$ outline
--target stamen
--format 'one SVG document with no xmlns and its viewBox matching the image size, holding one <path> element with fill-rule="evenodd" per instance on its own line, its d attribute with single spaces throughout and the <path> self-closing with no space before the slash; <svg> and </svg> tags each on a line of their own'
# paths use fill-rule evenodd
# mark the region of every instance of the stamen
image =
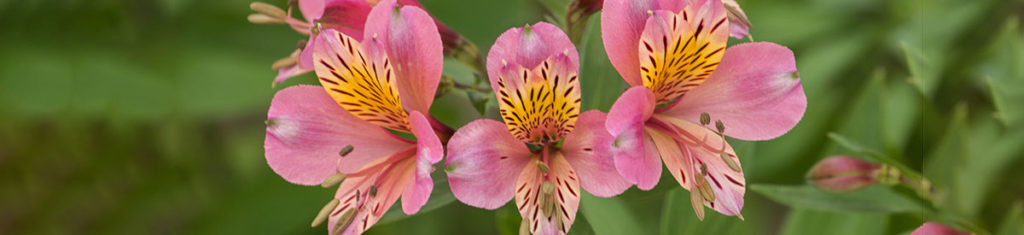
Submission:
<svg viewBox="0 0 1024 235">
<path fill-rule="evenodd" d="M 247 20 L 252 23 L 257 24 L 276 24 L 285 23 L 285 20 L 280 18 L 276 18 L 272 16 L 264 15 L 266 14 L 254 13 L 256 14 L 252 14 L 248 15 Z"/>
<path fill-rule="evenodd" d="M 343 212 L 343 213 L 337 222 L 334 229 L 334 234 L 340 234 L 353 222 L 355 218 L 356 210 L 352 208 L 350 208 Z"/>
<path fill-rule="evenodd" d="M 530 224 L 528 220 L 524 219 L 521 222 L 519 229 L 519 235 L 530 235 L 531 233 L 530 228 Z"/>
<path fill-rule="evenodd" d="M 723 134 L 725 129 L 724 123 L 720 120 L 716 120 L 716 128 L 719 134 Z"/>
<path fill-rule="evenodd" d="M 545 216 L 550 217 L 553 211 L 554 207 L 554 199 L 552 194 L 554 190 L 554 185 L 549 181 L 545 181 L 541 187 L 541 193 L 538 197 L 538 201 Z"/>
<path fill-rule="evenodd" d="M 700 117 L 700 124 L 704 126 L 708 125 L 711 121 L 709 113 L 703 112 Z"/>
<path fill-rule="evenodd" d="M 375 185 L 371 185 L 369 189 L 369 197 L 375 197 L 377 195 L 378 187 Z"/>
<path fill-rule="evenodd" d="M 279 19 L 282 19 L 288 16 L 285 11 L 273 5 L 261 2 L 254 2 L 250 4 L 250 9 L 258 13 L 262 14 Z"/>
<path fill-rule="evenodd" d="M 740 172 L 741 170 L 739 166 L 731 157 L 728 153 L 720 153 L 720 158 L 721 156 L 722 161 L 726 163 L 730 169 L 736 172 Z"/>
<path fill-rule="evenodd" d="M 339 184 L 340 183 L 344 181 L 347 177 L 347 176 L 348 175 L 339 173 L 330 176 L 324 180 L 321 184 L 321 187 L 325 188 L 329 188 Z"/>
<path fill-rule="evenodd" d="M 297 64 L 298 59 L 295 57 L 290 56 L 288 57 L 282 58 L 278 60 L 273 63 L 271 68 L 274 70 L 278 70 L 283 68 Z"/>
<path fill-rule="evenodd" d="M 541 161 L 536 161 L 536 164 L 541 173 L 546 174 L 549 172 L 550 168 L 547 164 Z"/>
<path fill-rule="evenodd" d="M 318 226 L 326 220 L 331 212 L 335 209 L 340 202 L 340 200 L 338 199 L 333 199 L 328 203 L 320 210 L 315 218 L 311 223 L 311 227 L 316 227 Z"/>
<path fill-rule="evenodd" d="M 341 149 L 339 153 L 340 156 L 343 157 L 344 157 L 349 154 L 354 150 L 354 147 L 351 145 L 347 145 Z"/>
<path fill-rule="evenodd" d="M 698 219 L 702 221 L 704 217 L 704 197 L 701 196 L 700 193 L 692 191 L 690 193 L 691 205 Z"/>
</svg>

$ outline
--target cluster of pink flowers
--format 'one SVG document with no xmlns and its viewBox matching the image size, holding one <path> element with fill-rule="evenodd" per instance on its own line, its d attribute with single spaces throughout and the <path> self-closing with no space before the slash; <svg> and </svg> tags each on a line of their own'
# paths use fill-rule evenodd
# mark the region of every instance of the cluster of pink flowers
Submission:
<svg viewBox="0 0 1024 235">
<path fill-rule="evenodd" d="M 496 40 L 486 58 L 486 70 L 502 120 L 479 119 L 455 130 L 431 117 L 429 110 L 442 75 L 442 63 L 451 39 L 459 36 L 433 19 L 416 1 L 375 0 L 299 0 L 297 4 L 305 20 L 292 19 L 290 9 L 280 21 L 311 37 L 280 68 L 277 81 L 313 70 L 322 86 L 298 85 L 282 89 L 274 96 L 268 114 L 265 148 L 268 165 L 289 183 L 338 187 L 334 198 L 318 214 L 312 225 L 326 222 L 330 234 L 359 234 L 370 228 L 400 197 L 405 214 L 415 214 L 428 200 L 434 187 L 431 175 L 438 168 L 444 169 L 455 198 L 468 205 L 493 210 L 514 199 L 523 221 L 522 230 L 537 234 L 566 234 L 574 222 L 583 190 L 598 197 L 614 197 L 634 185 L 645 191 L 657 185 L 664 165 L 683 188 L 690 190 L 694 209 L 702 219 L 705 207 L 741 218 L 746 183 L 740 162 L 725 136 L 743 140 L 768 140 L 788 132 L 802 117 L 807 104 L 790 49 L 767 42 L 743 43 L 726 48 L 728 37 L 747 38 L 750 24 L 734 0 L 611 0 L 578 2 L 592 13 L 603 7 L 601 33 L 609 59 L 625 81 L 633 87 L 623 93 L 607 114 L 596 110 L 581 111 L 580 60 L 576 48 L 562 29 L 544 22 L 507 30 Z M 433 166 L 445 158 L 444 167 Z"/>
</svg>

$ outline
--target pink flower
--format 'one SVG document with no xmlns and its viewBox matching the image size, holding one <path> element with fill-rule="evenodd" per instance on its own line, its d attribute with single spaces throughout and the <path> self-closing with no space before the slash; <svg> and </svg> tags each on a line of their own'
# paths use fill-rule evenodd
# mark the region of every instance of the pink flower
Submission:
<svg viewBox="0 0 1024 235">
<path fill-rule="evenodd" d="M 960 231 L 940 223 L 932 222 L 928 222 L 911 232 L 911 235 L 966 235 L 970 233 Z"/>
<path fill-rule="evenodd" d="M 575 218 L 581 194 L 580 186 L 596 196 L 608 197 L 620 194 L 631 185 L 615 172 L 610 150 L 612 138 L 603 128 L 606 114 L 596 111 L 580 112 L 580 87 L 578 77 L 579 60 L 576 49 L 565 34 L 555 26 L 542 22 L 523 28 L 512 28 L 501 35 L 492 47 L 486 62 L 492 87 L 497 97 L 504 123 L 486 119 L 471 122 L 456 132 L 448 144 L 447 172 L 452 190 L 456 198 L 469 205 L 489 209 L 497 208 L 514 198 L 524 224 L 521 228 L 535 234 L 566 234 Z"/>
<path fill-rule="evenodd" d="M 319 34 L 313 53 L 314 67 L 323 87 L 297 86 L 284 89 L 275 95 L 268 113 L 268 125 L 265 145 L 267 161 L 274 171 L 290 182 L 302 185 L 314 185 L 343 178 L 332 202 L 328 208 L 329 231 L 333 234 L 358 234 L 369 228 L 401 197 L 403 211 L 408 214 L 416 213 L 426 202 L 433 188 L 433 182 L 430 177 L 433 163 L 439 162 L 444 153 L 437 132 L 444 127 L 427 114 L 440 78 L 442 65 L 442 46 L 436 26 L 426 12 L 415 6 L 406 6 L 396 9 L 394 0 L 383 0 L 369 14 L 362 41 L 333 29 L 327 29 Z M 417 140 L 409 140 L 392 134 L 389 130 L 413 134 Z"/>
<path fill-rule="evenodd" d="M 802 118 L 806 102 L 792 53 L 786 48 L 772 43 L 745 43 L 726 49 L 729 28 L 725 9 L 720 1 L 698 0 L 661 8 L 643 14 L 647 23 L 640 24 L 634 11 L 648 9 L 650 4 L 624 4 L 618 0 L 608 0 L 602 22 L 605 47 L 613 64 L 626 81 L 633 86 L 618 99 L 609 112 L 606 128 L 615 138 L 613 149 L 616 168 L 628 180 L 644 190 L 652 189 L 660 179 L 662 161 L 681 186 L 691 191 L 691 199 L 700 218 L 705 205 L 725 215 L 740 215 L 745 189 L 745 179 L 734 151 L 725 140 L 724 135 L 744 140 L 765 140 L 777 137 L 789 131 Z M 708 126 L 716 119 L 715 126 Z"/>
<path fill-rule="evenodd" d="M 309 39 L 295 55 L 297 63 L 293 65 L 280 68 L 278 76 L 274 80 L 275 85 L 281 83 L 291 77 L 303 74 L 313 70 L 313 46 L 318 37 L 316 33 L 330 29 L 338 31 L 357 40 L 362 40 L 364 25 L 371 10 L 381 0 L 298 0 L 298 6 L 306 21 L 297 20 L 291 17 L 290 12 L 286 20 L 287 24 L 300 33 L 310 35 Z M 446 44 L 452 44 L 464 39 L 442 23 L 430 18 L 436 23 L 436 27 L 444 37 Z M 424 8 L 417 0 L 399 0 L 398 5 Z"/>
</svg>

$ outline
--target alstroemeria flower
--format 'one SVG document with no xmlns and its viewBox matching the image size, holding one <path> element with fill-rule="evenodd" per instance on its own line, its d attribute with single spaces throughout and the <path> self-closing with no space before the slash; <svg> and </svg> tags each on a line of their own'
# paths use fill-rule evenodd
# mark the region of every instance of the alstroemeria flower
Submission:
<svg viewBox="0 0 1024 235">
<path fill-rule="evenodd" d="M 359 234 L 369 228 L 401 197 L 403 211 L 408 214 L 416 213 L 427 201 L 434 185 L 430 177 L 432 166 L 444 156 L 442 146 L 436 131 L 444 128 L 427 114 L 440 78 L 442 66 L 442 45 L 436 27 L 427 13 L 418 7 L 406 6 L 396 9 L 394 0 L 384 0 L 370 12 L 362 42 L 331 28 L 320 33 L 314 49 L 315 70 L 323 87 L 299 86 L 284 89 L 275 96 L 268 114 L 268 125 L 265 145 L 267 161 L 274 171 L 290 182 L 303 185 L 313 185 L 342 179 L 335 197 L 323 214 L 329 220 L 329 231 L 333 234 Z M 417 140 L 409 140 L 393 134 L 387 130 L 414 134 Z"/>
<path fill-rule="evenodd" d="M 910 233 L 913 235 L 967 235 L 972 233 L 960 231 L 956 229 L 940 223 L 934 222 L 927 222 Z"/>
<path fill-rule="evenodd" d="M 615 172 L 610 150 L 612 138 L 603 128 L 606 115 L 598 111 L 580 112 L 580 87 L 578 77 L 579 61 L 577 51 L 566 35 L 555 26 L 543 22 L 524 28 L 512 28 L 498 38 L 488 55 L 487 65 L 493 90 L 497 96 L 504 125 L 497 121 L 484 119 L 471 122 L 457 131 L 448 144 L 447 171 L 451 188 L 457 199 L 471 206 L 489 209 L 498 208 L 514 197 L 523 221 L 521 229 L 536 234 L 566 234 L 575 219 L 581 194 L 580 186 L 595 196 L 609 197 L 619 194 L 631 185 Z"/>
<path fill-rule="evenodd" d="M 291 56 L 296 63 L 286 66 L 280 67 L 278 76 L 274 80 L 275 85 L 281 83 L 287 79 L 313 70 L 313 52 L 312 48 L 317 38 L 317 32 L 333 29 L 358 40 L 362 40 L 364 25 L 371 10 L 381 0 L 298 0 L 298 7 L 306 21 L 297 20 L 291 17 L 290 10 L 286 23 L 300 33 L 310 35 L 308 42 L 299 47 L 303 47 Z M 436 27 L 442 35 L 446 46 L 450 45 L 455 46 L 464 39 L 458 34 L 440 22 L 432 18 L 430 19 L 436 23 Z M 398 4 L 404 6 L 424 7 L 416 0 L 399 0 Z"/>
<path fill-rule="evenodd" d="M 691 197 L 699 217 L 703 215 L 703 204 L 725 215 L 740 215 L 745 189 L 745 179 L 734 151 L 725 140 L 724 135 L 744 140 L 765 140 L 777 137 L 789 131 L 802 118 L 806 102 L 792 53 L 786 48 L 772 43 L 745 43 L 725 49 L 729 28 L 725 9 L 719 0 L 696 0 L 679 7 L 679 11 L 657 10 L 646 15 L 646 24 L 630 25 L 625 33 L 604 31 L 606 49 L 617 70 L 632 87 L 619 98 L 609 112 L 606 128 L 616 138 L 613 145 L 616 167 L 625 178 L 645 191 L 653 188 L 661 177 L 662 161 L 681 186 L 691 191 Z M 606 8 L 604 24 L 618 24 L 635 16 Z M 612 52 L 632 50 L 632 55 Z M 604 26 L 604 30 L 617 27 Z M 633 35 L 633 30 L 643 33 Z M 712 119 L 718 120 L 711 127 Z M 623 38 L 632 35 L 637 38 Z"/>
</svg>

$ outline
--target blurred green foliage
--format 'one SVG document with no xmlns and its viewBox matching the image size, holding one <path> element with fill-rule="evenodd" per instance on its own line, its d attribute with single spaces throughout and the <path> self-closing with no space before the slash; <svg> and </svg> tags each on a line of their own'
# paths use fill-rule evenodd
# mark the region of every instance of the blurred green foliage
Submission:
<svg viewBox="0 0 1024 235">
<path fill-rule="evenodd" d="M 204 1 L 192 0 L 39 0 L 0 2 L 0 234 L 73 233 L 323 234 L 325 229 L 306 226 L 334 193 L 331 189 L 290 185 L 272 172 L 263 159 L 264 113 L 275 90 L 299 83 L 316 84 L 310 74 L 271 88 L 271 62 L 290 53 L 301 36 L 284 26 L 253 25 L 246 22 L 249 0 Z M 744 221 L 712 212 L 701 222 L 693 214 L 687 195 L 667 174 L 657 188 L 647 192 L 631 189 L 615 199 L 585 195 L 572 234 L 904 234 L 926 221 L 940 221 L 980 233 L 1017 234 L 1024 230 L 1021 202 L 1024 161 L 1024 41 L 1018 16 L 1024 12 L 1022 0 L 894 0 L 739 0 L 752 22 L 754 39 L 785 45 L 794 51 L 809 105 L 801 123 L 786 136 L 765 142 L 730 141 L 740 155 L 750 189 L 745 196 Z M 485 50 L 503 30 L 546 19 L 558 21 L 568 0 L 421 0 L 429 12 Z M 931 202 L 902 187 L 876 186 L 846 195 L 827 194 L 805 186 L 803 174 L 818 160 L 837 153 L 897 164 L 921 173 L 936 185 Z M 370 234 L 517 234 L 519 217 L 510 204 L 492 212 L 452 202 L 446 184 L 438 184 L 430 209 L 413 216 L 395 215 L 370 230 Z M 578 46 L 583 63 L 581 74 L 584 108 L 607 110 L 626 86 L 605 56 L 599 30 L 600 17 L 592 17 Z M 437 99 L 432 113 L 448 125 L 459 126 L 479 117 L 463 92 L 453 92 Z M 446 59 L 445 73 L 460 81 L 472 80 L 469 68 Z M 494 104 L 484 117 L 495 118 Z"/>
</svg>

